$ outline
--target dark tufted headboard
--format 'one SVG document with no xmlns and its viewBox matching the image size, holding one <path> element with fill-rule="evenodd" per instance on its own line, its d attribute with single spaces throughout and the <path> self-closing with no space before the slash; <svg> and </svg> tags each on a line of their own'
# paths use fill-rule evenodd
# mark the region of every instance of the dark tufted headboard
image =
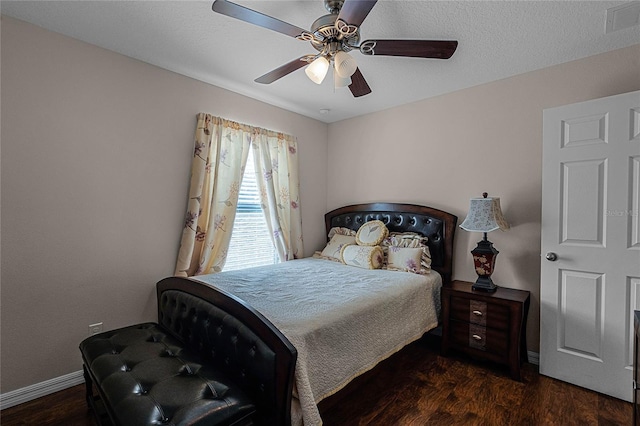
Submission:
<svg viewBox="0 0 640 426">
<path fill-rule="evenodd" d="M 384 203 L 370 203 L 346 206 L 336 209 L 325 214 L 325 222 L 327 234 L 332 227 L 345 227 L 357 231 L 361 225 L 372 220 L 380 220 L 386 225 L 390 232 L 416 232 L 428 237 L 428 243 L 432 258 L 432 268 L 442 275 L 444 283 L 450 282 L 452 272 L 453 240 L 458 216 L 433 208 L 410 204 Z"/>
</svg>

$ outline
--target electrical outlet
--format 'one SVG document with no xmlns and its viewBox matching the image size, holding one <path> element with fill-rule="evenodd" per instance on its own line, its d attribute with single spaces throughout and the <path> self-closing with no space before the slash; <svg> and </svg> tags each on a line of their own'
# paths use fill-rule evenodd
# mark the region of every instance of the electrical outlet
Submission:
<svg viewBox="0 0 640 426">
<path fill-rule="evenodd" d="M 93 324 L 92 324 L 88 326 L 89 334 L 90 336 L 93 335 L 101 333 L 103 330 L 103 323 L 101 322 Z"/>
</svg>

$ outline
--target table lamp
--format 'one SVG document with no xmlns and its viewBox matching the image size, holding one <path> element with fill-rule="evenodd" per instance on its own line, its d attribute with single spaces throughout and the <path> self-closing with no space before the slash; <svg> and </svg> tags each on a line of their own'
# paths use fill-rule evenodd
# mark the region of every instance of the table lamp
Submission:
<svg viewBox="0 0 640 426">
<path fill-rule="evenodd" d="M 494 248 L 492 243 L 487 240 L 487 233 L 498 229 L 505 230 L 510 227 L 504 218 L 500 206 L 500 199 L 496 197 L 490 197 L 485 191 L 482 198 L 471 198 L 469 211 L 467 216 L 460 226 L 464 230 L 472 232 L 483 232 L 484 236 L 483 240 L 479 241 L 477 246 L 471 253 L 473 257 L 474 265 L 478 278 L 471 288 L 474 290 L 492 292 L 497 289 L 491 278 L 494 269 L 496 258 L 499 252 Z"/>
</svg>

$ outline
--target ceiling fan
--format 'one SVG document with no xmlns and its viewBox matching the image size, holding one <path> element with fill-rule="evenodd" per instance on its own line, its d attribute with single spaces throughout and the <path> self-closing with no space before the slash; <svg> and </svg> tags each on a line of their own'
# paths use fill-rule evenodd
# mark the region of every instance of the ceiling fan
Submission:
<svg viewBox="0 0 640 426">
<path fill-rule="evenodd" d="M 269 84 L 306 65 L 305 73 L 312 81 L 318 84 L 322 82 L 332 64 L 333 66 L 334 83 L 336 87 L 348 86 L 354 97 L 359 97 L 371 93 L 371 89 L 357 66 L 356 60 L 347 53 L 352 50 L 358 50 L 365 55 L 375 55 L 446 59 L 450 58 L 456 50 L 458 42 L 449 40 L 368 40 L 360 42 L 359 27 L 378 0 L 323 0 L 325 7 L 330 13 L 319 18 L 312 24 L 309 31 L 226 0 L 214 0 L 212 7 L 213 11 L 290 36 L 302 41 L 308 41 L 320 53 L 304 55 L 285 64 L 255 79 L 256 83 Z"/>
</svg>

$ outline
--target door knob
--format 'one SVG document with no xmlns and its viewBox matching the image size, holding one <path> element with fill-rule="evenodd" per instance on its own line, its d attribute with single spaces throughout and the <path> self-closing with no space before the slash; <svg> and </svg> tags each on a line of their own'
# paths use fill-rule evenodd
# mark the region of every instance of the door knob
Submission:
<svg viewBox="0 0 640 426">
<path fill-rule="evenodd" d="M 557 260 L 558 258 L 557 254 L 553 252 L 548 252 L 545 256 L 545 257 L 548 261 L 552 261 L 552 262 Z"/>
</svg>

